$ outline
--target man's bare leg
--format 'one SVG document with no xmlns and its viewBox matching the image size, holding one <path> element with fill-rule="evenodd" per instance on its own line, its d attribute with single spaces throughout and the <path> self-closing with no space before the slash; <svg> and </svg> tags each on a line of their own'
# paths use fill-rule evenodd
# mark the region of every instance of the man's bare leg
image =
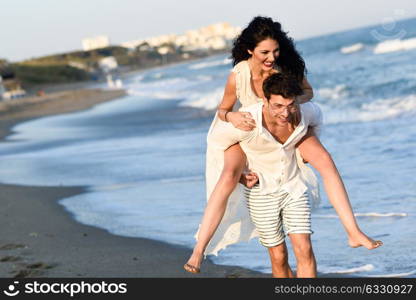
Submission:
<svg viewBox="0 0 416 300">
<path fill-rule="evenodd" d="M 274 278 L 293 278 L 295 277 L 289 265 L 288 260 L 288 253 L 287 249 L 286 244 L 284 241 L 283 243 L 277 246 L 268 248 L 268 250 L 271 262 L 272 268 L 272 273 Z"/>
<path fill-rule="evenodd" d="M 317 269 L 315 257 L 313 252 L 312 245 L 310 238 L 310 234 L 300 233 L 290 233 L 289 235 L 297 262 L 297 270 L 296 274 L 298 278 L 317 278 Z"/>
</svg>

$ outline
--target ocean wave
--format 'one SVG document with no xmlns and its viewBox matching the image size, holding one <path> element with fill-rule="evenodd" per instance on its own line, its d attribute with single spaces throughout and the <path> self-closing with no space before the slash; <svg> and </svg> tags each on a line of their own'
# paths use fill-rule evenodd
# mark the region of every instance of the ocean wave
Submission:
<svg viewBox="0 0 416 300">
<path fill-rule="evenodd" d="M 150 97 L 154 99 L 166 100 L 173 99 L 177 99 L 184 96 L 182 92 L 177 92 L 171 91 L 173 92 L 167 91 L 154 91 L 150 93 L 147 91 L 129 89 L 127 92 L 129 95 L 143 97 Z"/>
<path fill-rule="evenodd" d="M 208 110 L 212 110 L 216 108 L 220 102 L 222 98 L 223 94 L 223 89 L 222 87 L 214 90 L 212 92 L 203 94 L 195 93 L 189 96 L 187 100 L 181 102 L 179 106 L 186 106 Z"/>
<path fill-rule="evenodd" d="M 340 84 L 333 87 L 325 88 L 321 88 L 317 90 L 318 95 L 323 98 L 327 99 L 336 100 L 344 98 L 348 96 L 347 86 L 344 84 Z"/>
<path fill-rule="evenodd" d="M 371 271 L 374 269 L 374 265 L 370 264 L 368 264 L 361 266 L 343 270 L 339 270 L 334 268 L 327 268 L 323 270 L 320 270 L 320 272 L 327 274 L 349 274 L 362 272 Z"/>
<path fill-rule="evenodd" d="M 134 84 L 129 85 L 127 92 L 130 95 L 156 99 L 176 99 L 184 97 L 188 89 L 191 89 L 192 85 L 197 84 L 195 82 L 183 77 L 173 77 L 175 78 L 164 79 L 150 82 L 142 83 L 144 82 L 139 83 L 135 82 Z"/>
<path fill-rule="evenodd" d="M 416 270 L 414 270 L 409 272 L 403 273 L 394 273 L 390 274 L 372 275 L 363 275 L 363 277 L 368 277 L 385 278 L 401 278 L 410 276 L 416 274 Z"/>
<path fill-rule="evenodd" d="M 214 67 L 217 66 L 225 65 L 229 64 L 231 67 L 231 60 L 227 58 L 223 59 L 209 62 L 203 62 L 194 64 L 189 66 L 188 68 L 193 70 L 197 70 L 201 69 Z"/>
<path fill-rule="evenodd" d="M 416 38 L 409 38 L 411 39 L 400 40 L 402 39 L 397 39 L 384 41 L 376 45 L 374 49 L 373 48 L 373 53 L 378 54 L 393 52 L 399 51 L 403 51 L 407 50 L 416 49 Z"/>
<path fill-rule="evenodd" d="M 353 214 L 357 217 L 406 217 L 409 215 L 406 213 L 397 212 L 387 213 L 381 213 L 373 212 L 369 212 L 367 213 L 355 213 Z M 328 218 L 338 218 L 338 216 L 336 215 L 313 215 L 314 218 L 323 218 L 321 219 Z"/>
<path fill-rule="evenodd" d="M 331 124 L 355 122 L 366 122 L 382 120 L 395 118 L 399 116 L 414 114 L 416 111 L 416 94 L 403 97 L 398 97 L 387 99 L 381 99 L 368 103 L 364 103 L 360 108 L 348 107 L 337 108 L 333 107 L 329 104 L 318 103 L 323 112 L 324 118 L 326 124 Z"/>
<path fill-rule="evenodd" d="M 361 43 L 357 43 L 355 44 L 343 47 L 340 50 L 340 52 L 344 54 L 348 54 L 356 52 L 362 50 L 364 48 L 364 44 Z"/>
</svg>

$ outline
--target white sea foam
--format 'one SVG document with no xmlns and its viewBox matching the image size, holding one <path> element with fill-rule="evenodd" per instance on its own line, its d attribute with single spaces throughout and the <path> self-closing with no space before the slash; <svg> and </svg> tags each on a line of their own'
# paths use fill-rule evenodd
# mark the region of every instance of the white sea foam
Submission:
<svg viewBox="0 0 416 300">
<path fill-rule="evenodd" d="M 323 270 L 321 270 L 319 271 L 323 273 L 342 274 L 349 274 L 362 272 L 371 271 L 374 269 L 374 265 L 371 264 L 367 264 L 362 266 L 351 268 L 349 269 L 339 270 L 335 268 L 327 268 Z"/>
<path fill-rule="evenodd" d="M 183 96 L 183 92 L 173 91 L 155 91 L 150 94 L 148 91 L 145 91 L 137 90 L 130 89 L 126 92 L 130 95 L 144 97 L 150 97 L 156 99 L 166 100 L 175 99 L 179 98 Z"/>
<path fill-rule="evenodd" d="M 180 105 L 183 106 L 187 106 L 209 110 L 215 109 L 217 107 L 221 100 L 223 95 L 223 88 L 221 87 L 216 89 L 209 93 L 204 94 L 196 93 L 193 94 L 189 96 L 187 100 L 183 101 Z"/>
<path fill-rule="evenodd" d="M 189 66 L 188 68 L 194 70 L 207 68 L 224 65 L 231 64 L 231 60 L 227 58 L 223 59 L 214 61 L 197 63 Z"/>
<path fill-rule="evenodd" d="M 390 274 L 372 275 L 363 275 L 363 277 L 368 277 L 385 278 L 399 278 L 408 277 L 412 275 L 416 274 L 416 270 L 412 270 L 414 271 L 403 273 L 394 273 Z"/>
<path fill-rule="evenodd" d="M 187 88 L 191 86 L 196 83 L 182 77 L 176 77 L 168 79 L 155 81 L 144 83 L 137 83 L 130 85 L 128 90 L 128 94 L 131 95 L 149 98 L 162 99 L 175 99 L 182 98 L 187 90 Z"/>
<path fill-rule="evenodd" d="M 364 103 L 360 108 L 348 107 L 344 107 L 340 109 L 332 107 L 328 104 L 318 103 L 323 112 L 325 124 L 345 123 L 352 122 L 366 122 L 389 119 L 408 114 L 414 114 L 416 111 L 416 94 L 403 97 L 398 97 L 386 99 L 381 99 L 368 103 Z"/>
<path fill-rule="evenodd" d="M 397 39 L 384 41 L 376 45 L 376 46 L 373 51 L 375 54 L 379 54 L 392 52 L 409 50 L 414 49 L 416 49 L 416 38 L 409 38 L 411 39 L 400 40 L 402 39 Z"/>
<path fill-rule="evenodd" d="M 355 213 L 353 214 L 357 217 L 406 217 L 409 215 L 406 213 L 397 212 L 387 213 L 381 213 L 373 212 L 369 212 L 367 213 Z M 323 215 L 313 214 L 313 217 L 316 218 L 323 218 L 321 219 L 330 218 L 338 218 L 338 216 L 336 215 Z"/>
<path fill-rule="evenodd" d="M 340 84 L 333 87 L 325 88 L 321 88 L 317 91 L 319 96 L 326 99 L 330 99 L 335 100 L 344 98 L 348 96 L 347 86 L 344 84 Z"/>
<path fill-rule="evenodd" d="M 348 54 L 356 52 L 362 50 L 364 47 L 365 46 L 361 43 L 357 43 L 355 44 L 343 47 L 340 50 L 340 52 L 344 54 Z"/>
</svg>

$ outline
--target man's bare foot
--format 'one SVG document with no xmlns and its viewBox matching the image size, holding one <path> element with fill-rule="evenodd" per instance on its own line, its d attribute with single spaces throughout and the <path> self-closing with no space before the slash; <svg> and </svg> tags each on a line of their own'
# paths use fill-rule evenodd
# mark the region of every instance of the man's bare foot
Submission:
<svg viewBox="0 0 416 300">
<path fill-rule="evenodd" d="M 203 259 L 203 255 L 201 254 L 193 253 L 187 262 L 184 267 L 186 271 L 193 273 L 199 273 L 200 271 L 200 266 Z"/>
<path fill-rule="evenodd" d="M 377 248 L 383 245 L 382 241 L 378 240 L 374 240 L 365 235 L 364 233 L 360 232 L 361 233 L 349 237 L 349 246 L 353 248 L 357 248 L 358 247 L 363 246 L 369 250 Z"/>
</svg>

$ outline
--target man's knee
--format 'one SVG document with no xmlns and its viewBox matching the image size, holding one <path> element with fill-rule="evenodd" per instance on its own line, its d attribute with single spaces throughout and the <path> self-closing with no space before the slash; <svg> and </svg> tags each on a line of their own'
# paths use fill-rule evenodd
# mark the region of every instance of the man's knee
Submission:
<svg viewBox="0 0 416 300">
<path fill-rule="evenodd" d="M 288 254 L 286 246 L 282 244 L 275 247 L 272 247 L 268 248 L 270 257 L 273 265 L 279 266 L 283 266 L 287 265 L 288 261 Z"/>
<path fill-rule="evenodd" d="M 313 259 L 313 251 L 311 242 L 309 238 L 302 238 L 293 243 L 292 244 L 295 255 L 298 261 L 304 261 L 306 262 L 312 259 Z"/>
</svg>

